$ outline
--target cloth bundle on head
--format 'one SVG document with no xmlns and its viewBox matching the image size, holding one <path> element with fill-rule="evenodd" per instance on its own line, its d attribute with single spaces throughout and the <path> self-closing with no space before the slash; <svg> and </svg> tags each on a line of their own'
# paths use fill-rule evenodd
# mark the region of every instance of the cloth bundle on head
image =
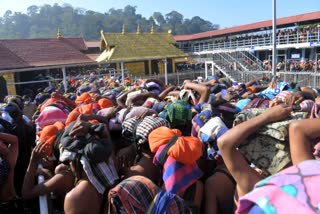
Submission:
<svg viewBox="0 0 320 214">
<path fill-rule="evenodd" d="M 197 137 L 198 135 L 198 133 L 201 127 L 213 117 L 219 115 L 219 112 L 218 112 L 210 107 L 212 106 L 206 103 L 202 103 L 204 104 L 197 104 L 195 107 L 195 108 L 199 113 L 193 117 L 192 122 L 192 126 L 191 135 Z"/>
<path fill-rule="evenodd" d="M 37 133 L 39 135 L 39 139 L 38 141 L 39 143 L 44 142 L 48 145 L 50 146 L 47 155 L 50 156 L 53 152 L 54 144 L 58 131 L 64 129 L 65 125 L 62 122 L 58 121 L 54 123 L 55 124 L 45 126 L 41 131 Z"/>
<path fill-rule="evenodd" d="M 58 107 L 54 105 L 48 105 L 41 111 L 38 117 L 35 121 L 36 124 L 42 129 L 46 126 L 51 125 L 58 121 L 65 123 L 67 119 L 69 113 L 64 111 Z"/>
<path fill-rule="evenodd" d="M 200 157 L 202 153 L 202 144 L 198 138 L 190 136 L 184 137 L 181 136 L 181 131 L 177 129 L 170 129 L 166 127 L 159 127 L 150 133 L 148 139 L 150 148 L 153 153 L 156 153 L 154 158 L 153 163 L 162 167 L 163 169 L 163 175 L 162 177 L 165 184 L 166 190 L 174 194 L 183 192 L 185 190 L 194 183 L 202 176 L 202 172 L 199 168 L 196 162 Z"/>
<path fill-rule="evenodd" d="M 169 123 L 164 119 L 160 117 L 148 116 L 147 116 L 143 118 L 139 118 L 135 117 L 125 120 L 122 124 L 122 134 L 125 139 L 130 143 L 134 143 L 141 144 L 145 143 L 147 141 L 149 133 L 150 133 L 157 128 L 163 126 L 169 126 Z"/>
<path fill-rule="evenodd" d="M 100 106 L 96 103 L 89 103 L 91 104 L 82 105 L 77 107 L 70 112 L 67 118 L 65 123 L 67 127 L 71 122 L 72 122 L 76 120 L 80 114 L 95 114 L 100 110 L 101 110 Z"/>
<path fill-rule="evenodd" d="M 92 134 L 88 133 L 84 136 L 76 138 L 69 136 L 69 134 L 73 127 L 75 123 L 75 121 L 74 121 L 66 128 L 61 138 L 61 146 L 69 151 L 74 152 L 78 152 L 82 153 L 91 161 L 97 163 L 104 161 L 106 161 L 111 154 L 112 152 L 112 144 L 110 140 L 108 139 L 100 139 L 93 136 Z M 104 125 L 102 124 L 92 124 L 91 129 L 96 133 L 102 133 L 104 130 Z"/>
<path fill-rule="evenodd" d="M 217 150 L 218 149 L 217 145 L 217 141 L 222 135 L 228 131 L 228 129 L 222 120 L 218 117 L 213 117 L 215 118 L 211 118 L 199 131 L 199 137 L 203 143 L 207 143 L 211 145 L 211 147 L 212 147 Z"/>
<path fill-rule="evenodd" d="M 248 98 L 246 99 L 242 99 L 237 102 L 235 106 L 235 113 L 237 113 L 243 110 L 251 101 L 252 100 Z"/>
<path fill-rule="evenodd" d="M 196 162 L 194 162 L 191 164 L 185 164 L 176 160 L 171 156 L 166 154 L 166 145 L 159 146 L 159 148 L 154 157 L 153 162 L 156 165 L 162 167 L 162 178 L 164 182 L 166 191 L 175 194 L 181 193 L 197 181 L 203 174 L 202 170 L 198 166 Z M 193 156 L 188 156 L 191 157 Z"/>
<path fill-rule="evenodd" d="M 309 160 L 299 163 L 298 165 L 292 166 L 284 170 L 257 183 L 252 191 L 240 198 L 238 207 L 236 213 L 240 214 L 249 213 L 315 213 L 319 213 L 320 209 L 319 205 L 320 201 L 320 161 L 314 160 Z"/>
<path fill-rule="evenodd" d="M 38 106 L 38 109 L 40 112 L 43 111 L 44 108 L 57 102 L 58 100 L 58 98 L 52 97 L 51 97 L 47 99 L 42 103 L 40 103 L 42 104 Z"/>
<path fill-rule="evenodd" d="M 79 96 L 83 93 L 91 91 L 92 87 L 92 86 L 88 84 L 83 84 L 85 85 L 80 86 L 77 91 L 77 95 Z"/>
<path fill-rule="evenodd" d="M 128 107 L 124 109 L 122 109 L 118 112 L 116 114 L 117 122 L 121 124 L 126 120 L 134 117 L 138 117 L 143 114 L 145 113 L 148 115 L 157 114 L 157 112 L 155 110 L 147 108 L 148 107 L 142 106 L 131 106 L 133 107 Z"/>
<path fill-rule="evenodd" d="M 308 113 L 304 112 L 292 112 L 285 120 L 268 124 L 262 127 L 256 131 L 256 133 L 250 136 L 239 146 L 239 150 L 247 160 L 268 175 L 277 173 L 290 163 L 291 159 L 289 152 L 288 133 L 288 129 L 290 122 L 301 119 L 307 118 Z M 268 109 L 256 108 L 254 109 L 249 109 L 238 113 L 234 121 L 234 125 L 237 125 L 244 121 L 246 121 L 263 113 Z"/>
<path fill-rule="evenodd" d="M 134 97 L 140 94 L 142 94 L 148 92 L 146 89 L 140 89 L 135 91 L 134 91 L 127 94 L 127 97 L 125 105 L 128 106 L 129 106 L 129 100 Z"/>
<path fill-rule="evenodd" d="M 87 176 L 92 184 L 97 190 L 100 194 L 104 193 L 106 188 L 112 186 L 119 177 L 115 168 L 112 156 L 112 143 L 110 139 L 101 139 L 88 133 L 84 136 L 75 138 L 68 135 L 72 129 L 75 122 L 72 122 L 65 130 L 61 137 L 60 144 L 61 142 L 61 149 L 60 156 L 59 160 L 63 162 L 68 161 L 73 161 L 78 157 Z M 104 128 L 104 124 L 93 124 L 91 128 L 95 133 L 102 132 Z"/>
<path fill-rule="evenodd" d="M 187 126 L 185 125 L 191 122 L 192 116 L 191 105 L 185 101 L 181 100 L 179 100 L 175 102 L 170 104 L 171 105 L 167 105 L 163 111 L 159 113 L 159 116 L 164 118 L 168 120 L 170 123 L 171 128 L 184 127 Z"/>
<path fill-rule="evenodd" d="M 102 110 L 103 109 L 108 108 L 113 106 L 113 103 L 110 99 L 106 98 L 101 98 L 98 100 L 98 104 Z"/>
<path fill-rule="evenodd" d="M 112 90 L 113 89 L 107 90 L 106 90 L 102 92 L 101 91 L 102 97 L 107 98 L 111 100 L 115 100 L 118 95 L 120 92 L 114 89 Z"/>
<path fill-rule="evenodd" d="M 120 131 L 122 127 L 121 128 L 121 124 L 117 121 L 116 117 L 114 117 L 109 120 L 108 127 L 110 131 Z M 112 107 L 107 107 L 109 108 L 104 108 L 98 111 L 97 114 L 97 115 L 107 117 L 105 116 L 109 116 L 114 110 L 114 108 Z"/>
<path fill-rule="evenodd" d="M 82 155 L 80 161 L 87 176 L 90 181 L 100 194 L 104 194 L 107 189 L 113 186 L 114 186 L 115 183 L 119 178 L 112 156 L 109 156 L 107 160 L 102 162 L 96 163 L 94 162 L 89 158 L 84 155 Z"/>
<path fill-rule="evenodd" d="M 269 107 L 269 101 L 270 103 L 269 99 L 264 98 L 260 97 L 257 97 L 255 98 L 248 103 L 242 110 L 246 110 L 254 108 L 265 108 Z"/>
<path fill-rule="evenodd" d="M 152 109 L 156 111 L 158 113 L 162 112 L 167 105 L 171 104 L 171 102 L 164 101 L 160 101 L 162 102 L 159 102 L 153 105 Z"/>
<path fill-rule="evenodd" d="M 269 87 L 266 89 L 258 93 L 257 92 L 257 96 L 271 100 L 278 94 L 282 91 L 286 90 L 290 90 L 291 89 L 289 83 L 285 82 L 277 82 L 276 86 L 275 88 Z"/>
<path fill-rule="evenodd" d="M 86 92 L 84 93 L 83 93 L 80 95 L 78 95 L 75 101 L 75 102 L 77 105 L 84 104 L 88 104 L 92 102 L 92 97 L 90 93 Z"/>
<path fill-rule="evenodd" d="M 155 185 L 152 181 L 145 177 L 139 176 L 133 176 L 126 179 L 121 182 L 115 187 L 109 191 L 108 199 L 110 208 L 112 213 L 145 213 L 150 214 L 175 213 L 187 214 L 191 213 L 191 211 L 186 204 L 183 199 L 176 195 L 169 193 L 165 192 Z"/>
<path fill-rule="evenodd" d="M 151 82 L 145 83 L 145 88 L 149 91 L 154 93 L 158 95 L 161 93 L 161 86 L 158 84 L 152 81 Z"/>
</svg>

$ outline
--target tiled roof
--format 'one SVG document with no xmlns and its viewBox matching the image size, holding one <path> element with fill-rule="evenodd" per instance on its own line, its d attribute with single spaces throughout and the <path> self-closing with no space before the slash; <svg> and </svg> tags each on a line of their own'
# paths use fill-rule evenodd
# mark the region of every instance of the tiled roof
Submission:
<svg viewBox="0 0 320 214">
<path fill-rule="evenodd" d="M 86 44 L 86 43 L 83 38 L 61 38 L 62 41 L 66 43 L 67 43 L 75 48 L 80 51 L 84 51 L 88 49 L 87 45 Z"/>
<path fill-rule="evenodd" d="M 21 68 L 30 67 L 28 64 L 16 55 L 13 53 L 7 48 L 0 43 L 0 70 L 6 69 Z"/>
<path fill-rule="evenodd" d="M 211 31 L 200 33 L 188 35 L 178 35 L 173 38 L 177 41 L 184 41 L 200 39 L 206 38 L 234 33 L 247 31 L 252 30 L 256 30 L 261 28 L 270 27 L 272 26 L 272 20 L 266 20 L 268 21 L 263 21 L 249 24 L 232 27 L 218 30 Z M 285 25 L 290 24 L 320 19 L 320 11 L 316 11 L 318 12 L 314 12 L 297 15 L 288 17 L 280 18 L 277 19 L 277 26 Z"/>
<path fill-rule="evenodd" d="M 99 54 L 87 54 L 85 55 L 94 61 L 101 55 Z"/>
<path fill-rule="evenodd" d="M 123 33 L 102 33 L 102 40 L 105 44 L 101 43 L 101 48 L 107 47 L 107 52 L 110 54 L 106 54 L 107 58 L 106 61 L 126 61 L 150 59 L 168 58 L 175 57 L 185 57 L 186 54 L 174 46 L 175 41 L 173 37 L 170 33 Z"/>
<path fill-rule="evenodd" d="M 46 66 L 67 64 L 84 63 L 90 63 L 95 62 L 80 51 L 84 49 L 85 45 L 83 39 L 71 38 L 63 38 L 61 39 L 22 39 L 4 40 L 0 40 L 0 52 L 7 51 L 11 52 L 16 58 L 16 68 L 26 67 L 41 66 Z M 0 69 L 2 69 L 6 63 L 0 59 Z"/>
</svg>

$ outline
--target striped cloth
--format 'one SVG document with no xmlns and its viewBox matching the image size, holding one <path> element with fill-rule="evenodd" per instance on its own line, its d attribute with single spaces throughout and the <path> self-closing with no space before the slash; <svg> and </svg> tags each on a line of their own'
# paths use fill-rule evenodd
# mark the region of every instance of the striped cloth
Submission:
<svg viewBox="0 0 320 214">
<path fill-rule="evenodd" d="M 80 160 L 80 161 L 87 176 L 90 181 L 100 194 L 102 194 L 105 192 L 106 188 L 110 187 L 114 185 L 115 181 L 119 179 L 113 160 L 111 156 L 109 158 L 108 163 L 104 162 L 101 162 L 97 164 L 89 161 L 85 156 L 82 156 Z"/>
<path fill-rule="evenodd" d="M 215 113 L 211 110 L 203 110 L 203 111 L 194 116 L 192 120 L 192 128 L 191 132 L 192 136 L 193 136 L 197 137 L 200 129 L 205 125 L 205 123 L 209 121 L 210 119 L 211 118 L 215 116 Z"/>
<path fill-rule="evenodd" d="M 164 119 L 160 117 L 147 116 L 142 119 L 137 119 L 139 118 L 135 117 L 125 120 L 122 124 L 122 131 L 123 137 L 127 140 L 132 143 L 137 143 L 141 144 L 146 142 L 148 137 L 149 133 L 155 129 L 162 126 L 169 126 L 169 123 Z"/>
<path fill-rule="evenodd" d="M 162 177 L 165 185 L 166 191 L 176 194 L 180 193 L 184 191 L 201 177 L 203 173 L 198 166 L 196 162 L 192 163 L 194 164 L 188 165 L 184 164 L 177 161 L 172 157 L 168 156 L 164 164 L 163 169 L 163 173 Z M 155 155 L 153 162 L 155 165 L 159 165 L 161 166 L 159 158 L 160 155 L 165 146 L 166 145 L 161 145 Z"/>
<path fill-rule="evenodd" d="M 136 130 L 136 139 L 137 139 L 139 143 L 145 143 L 147 140 L 148 134 L 155 129 L 162 126 L 166 126 L 169 127 L 169 123 L 164 119 L 160 117 L 146 116 L 137 127 Z"/>
<path fill-rule="evenodd" d="M 187 213 L 191 213 L 190 209 L 186 205 L 183 199 L 178 196 L 174 196 L 171 202 L 167 207 L 160 207 L 162 203 L 159 203 L 163 197 L 162 190 L 153 183 L 148 178 L 141 176 L 133 176 L 126 179 L 119 183 L 119 184 L 109 191 L 108 199 L 109 203 L 109 213 L 127 214 L 139 214 L 143 213 L 160 214 L 160 213 L 175 214 L 179 213 L 183 214 Z M 166 209 L 164 212 L 162 208 Z"/>
</svg>

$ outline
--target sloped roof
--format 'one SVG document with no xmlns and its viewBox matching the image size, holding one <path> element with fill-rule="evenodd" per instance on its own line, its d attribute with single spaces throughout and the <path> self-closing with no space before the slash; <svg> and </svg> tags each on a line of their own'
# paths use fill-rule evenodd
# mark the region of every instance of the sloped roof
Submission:
<svg viewBox="0 0 320 214">
<path fill-rule="evenodd" d="M 100 44 L 101 49 L 106 48 L 107 55 L 105 52 L 106 60 L 109 61 L 135 61 L 149 59 L 171 58 L 178 57 L 183 57 L 187 56 L 185 53 L 174 46 L 175 41 L 173 37 L 170 33 L 123 33 L 105 33 L 101 32 L 101 46 Z"/>
<path fill-rule="evenodd" d="M 178 35 L 173 38 L 177 41 L 184 41 L 200 39 L 229 34 L 234 33 L 247 31 L 254 30 L 267 27 L 272 27 L 272 20 L 266 20 L 268 21 L 264 21 L 247 24 L 228 28 L 217 30 L 200 33 L 188 35 Z M 316 11 L 318 12 L 314 12 L 291 16 L 277 19 L 277 26 L 285 25 L 302 22 L 320 19 L 320 11 Z"/>
<path fill-rule="evenodd" d="M 12 55 L 12 60 L 16 60 L 15 62 L 16 66 L 12 66 L 12 68 L 30 67 L 39 66 L 47 66 L 68 64 L 85 63 L 90 63 L 95 62 L 80 51 L 86 49 L 83 39 L 71 38 L 63 38 L 61 39 L 20 39 L 4 40 L 0 40 L 0 47 L 1 51 L 8 51 L 12 53 L 15 57 L 15 59 Z M 4 69 L 6 62 L 0 58 L 0 69 Z"/>
<path fill-rule="evenodd" d="M 26 62 L 24 61 L 12 52 L 7 48 L 0 43 L 0 69 L 6 69 L 21 68 L 30 67 L 30 65 Z"/>
<path fill-rule="evenodd" d="M 63 38 L 65 37 L 61 38 L 62 41 L 66 43 L 67 43 L 75 48 L 80 51 L 86 51 L 88 48 L 84 39 L 82 38 Z"/>
</svg>

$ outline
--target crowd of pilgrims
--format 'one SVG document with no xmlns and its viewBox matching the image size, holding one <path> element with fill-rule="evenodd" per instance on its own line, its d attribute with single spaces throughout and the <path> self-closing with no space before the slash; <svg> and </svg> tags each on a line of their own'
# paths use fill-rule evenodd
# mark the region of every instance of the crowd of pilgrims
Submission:
<svg viewBox="0 0 320 214">
<path fill-rule="evenodd" d="M 268 213 L 320 213 L 320 163 L 317 159 L 320 155 L 320 102 L 318 89 L 285 82 L 275 76 L 271 78 L 263 76 L 244 83 L 233 82 L 227 78 L 209 77 L 207 79 L 185 80 L 182 85 L 166 85 L 157 79 L 142 79 L 134 80 L 127 78 L 118 80 L 108 77 L 98 78 L 93 74 L 85 79 L 68 79 L 68 88 L 66 93 L 62 84 L 48 86 L 33 97 L 29 95 L 7 95 L 0 106 L 0 213 L 39 213 L 38 196 L 47 195 L 49 213 L 122 213 L 149 213 L 154 214 L 171 213 L 248 213 L 253 214 Z M 38 176 L 44 176 L 44 182 L 38 182 Z"/>
</svg>

